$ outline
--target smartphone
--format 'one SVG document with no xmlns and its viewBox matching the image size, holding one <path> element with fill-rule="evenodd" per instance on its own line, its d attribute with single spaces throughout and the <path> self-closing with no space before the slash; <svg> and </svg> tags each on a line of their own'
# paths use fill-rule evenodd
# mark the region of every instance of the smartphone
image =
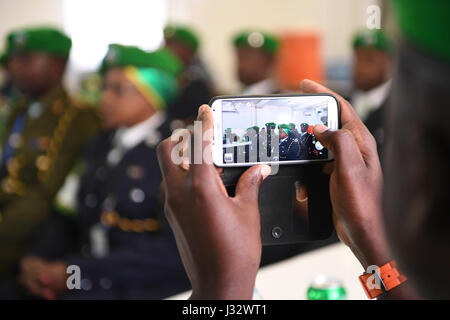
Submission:
<svg viewBox="0 0 450 320">
<path fill-rule="evenodd" d="M 318 124 L 324 124 L 332 130 L 337 130 L 339 126 L 340 111 L 338 100 L 331 94 L 287 94 L 285 95 L 244 96 L 220 96 L 213 98 L 210 102 L 214 119 L 214 132 L 212 148 L 214 165 L 221 167 L 238 167 L 251 166 L 257 164 L 272 164 L 276 163 L 282 165 L 326 161 L 333 159 L 332 153 L 323 146 L 316 138 L 313 133 L 313 127 Z"/>
</svg>

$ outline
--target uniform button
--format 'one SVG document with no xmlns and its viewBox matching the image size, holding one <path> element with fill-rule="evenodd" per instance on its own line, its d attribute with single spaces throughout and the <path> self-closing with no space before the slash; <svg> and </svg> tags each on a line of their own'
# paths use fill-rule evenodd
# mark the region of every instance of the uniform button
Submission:
<svg viewBox="0 0 450 320">
<path fill-rule="evenodd" d="M 138 165 L 132 165 L 127 168 L 127 176 L 134 180 L 142 179 L 144 176 L 144 168 Z"/>
<path fill-rule="evenodd" d="M 88 194 L 85 198 L 85 205 L 90 208 L 95 208 L 93 207 L 97 206 L 98 200 L 96 195 L 94 194 Z"/>
<path fill-rule="evenodd" d="M 176 131 L 174 130 L 182 128 L 186 125 L 185 124 L 182 120 L 176 119 L 170 122 L 170 130 L 172 131 Z"/>
<path fill-rule="evenodd" d="M 16 149 L 19 148 L 22 143 L 23 139 L 22 140 L 22 135 L 18 133 L 13 133 L 15 134 L 11 134 L 8 140 L 8 142 L 11 147 Z"/>
<path fill-rule="evenodd" d="M 157 131 L 155 131 L 148 135 L 146 141 L 146 145 L 151 148 L 155 146 L 160 142 L 162 138 L 161 134 Z"/>
<path fill-rule="evenodd" d="M 136 203 L 140 203 L 144 201 L 145 197 L 145 195 L 144 191 L 138 188 L 135 188 L 130 191 L 129 196 L 132 201 Z"/>
<path fill-rule="evenodd" d="M 43 108 L 42 110 L 42 105 L 38 102 L 36 102 L 31 104 L 28 110 L 28 115 L 32 118 L 38 118 L 42 114 Z"/>
<path fill-rule="evenodd" d="M 81 282 L 81 288 L 86 291 L 88 291 L 92 289 L 92 282 L 88 279 L 82 279 Z"/>
<path fill-rule="evenodd" d="M 114 209 L 116 205 L 116 200 L 114 196 L 115 195 L 109 194 L 105 199 L 102 204 L 102 210 L 105 211 L 110 211 L 114 210 Z"/>
<path fill-rule="evenodd" d="M 111 151 L 110 151 L 108 155 L 107 156 L 107 160 L 110 165 L 115 165 L 120 161 L 121 157 L 121 153 L 119 149 L 115 149 Z"/>
</svg>

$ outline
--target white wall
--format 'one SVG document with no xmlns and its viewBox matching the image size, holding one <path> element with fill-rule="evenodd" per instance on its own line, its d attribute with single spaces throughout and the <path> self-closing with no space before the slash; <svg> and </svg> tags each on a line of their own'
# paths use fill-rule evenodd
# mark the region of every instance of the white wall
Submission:
<svg viewBox="0 0 450 320">
<path fill-rule="evenodd" d="M 225 91 L 232 92 L 237 91 L 239 86 L 234 76 L 234 62 L 233 50 L 230 40 L 233 35 L 242 28 L 253 27 L 260 27 L 269 31 L 278 32 L 297 30 L 314 30 L 323 35 L 323 50 L 324 58 L 328 60 L 339 59 L 349 59 L 351 55 L 351 49 L 350 44 L 352 35 L 357 28 L 364 27 L 367 19 L 366 9 L 371 4 L 378 4 L 379 0 L 238 0 L 168 0 L 168 21 L 177 21 L 190 24 L 200 33 L 204 43 L 201 50 L 204 59 L 209 66 L 220 89 Z"/>
<path fill-rule="evenodd" d="M 224 92 L 236 92 L 239 87 L 234 75 L 234 57 L 230 39 L 239 29 L 249 27 L 259 27 L 268 31 L 279 32 L 294 30 L 315 30 L 324 36 L 322 45 L 324 57 L 327 61 L 351 58 L 350 40 L 353 33 L 357 28 L 364 26 L 367 18 L 366 10 L 369 5 L 382 0 L 232 0 L 165 0 L 167 5 L 167 20 L 191 24 L 198 31 L 203 41 L 201 53 L 212 72 L 219 89 Z M 48 23 L 64 26 L 63 0 L 0 0 L 0 40 L 4 39 L 6 34 L 12 29 L 25 24 Z M 90 8 L 89 4 L 97 0 L 74 0 L 86 3 L 86 11 Z M 106 10 L 98 13 L 98 24 L 102 24 L 102 15 L 106 14 Z M 0 41 L 0 50 L 3 50 L 3 40 Z M 114 1 L 122 1 L 126 6 L 127 0 L 110 0 Z"/>
</svg>

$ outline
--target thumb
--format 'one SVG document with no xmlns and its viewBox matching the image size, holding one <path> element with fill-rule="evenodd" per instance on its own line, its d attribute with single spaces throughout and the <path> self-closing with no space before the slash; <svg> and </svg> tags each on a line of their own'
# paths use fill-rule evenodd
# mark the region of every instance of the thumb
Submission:
<svg viewBox="0 0 450 320">
<path fill-rule="evenodd" d="M 243 175 L 240 177 L 236 186 L 235 198 L 237 198 L 241 201 L 248 202 L 258 202 L 258 196 L 259 188 L 262 182 L 271 172 L 271 168 L 267 165 L 258 165 L 252 167 L 245 171 Z"/>
<path fill-rule="evenodd" d="M 332 136 L 332 133 L 327 126 L 320 124 L 319 124 L 314 127 L 313 131 L 314 135 L 321 144 L 325 147 L 333 152 L 335 151 L 334 148 L 334 140 Z"/>
</svg>

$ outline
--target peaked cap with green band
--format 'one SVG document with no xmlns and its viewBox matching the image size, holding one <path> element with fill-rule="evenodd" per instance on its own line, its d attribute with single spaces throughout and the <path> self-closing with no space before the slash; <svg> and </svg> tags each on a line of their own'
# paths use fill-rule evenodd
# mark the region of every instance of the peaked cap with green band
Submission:
<svg viewBox="0 0 450 320">
<path fill-rule="evenodd" d="M 449 14 L 450 10 L 450 1 L 446 0 L 434 0 L 430 1 L 414 0 L 393 0 L 392 5 L 395 19 L 400 30 L 404 37 L 413 44 L 423 49 L 433 55 L 447 61 L 450 61 L 450 46 L 449 42 L 450 24 Z"/>
<path fill-rule="evenodd" d="M 110 68 L 132 66 L 139 68 L 155 68 L 166 72 L 176 77 L 182 70 L 182 62 L 173 54 L 169 50 L 163 49 L 151 52 L 148 52 L 134 46 L 126 46 L 118 44 L 110 44 L 106 55 L 101 64 L 100 71 L 104 73 Z"/>
<path fill-rule="evenodd" d="M 176 40 L 181 42 L 185 44 L 195 51 L 198 49 L 200 43 L 198 37 L 195 32 L 191 29 L 185 26 L 173 25 L 169 25 L 164 28 L 164 35 L 165 39 Z"/>
<path fill-rule="evenodd" d="M 386 35 L 382 29 L 365 29 L 360 31 L 354 36 L 353 43 L 353 48 L 356 49 L 366 47 L 372 47 L 382 51 L 389 52 L 391 51 L 392 47 L 389 40 Z"/>
<path fill-rule="evenodd" d="M 65 34 L 56 28 L 52 27 L 36 27 L 34 28 L 25 28 L 16 30 L 8 34 L 5 45 L 5 51 L 0 58 L 0 63 L 3 64 L 9 59 L 10 55 L 16 52 L 42 52 L 47 53 L 65 58 L 69 56 L 72 43 L 71 39 Z"/>
<path fill-rule="evenodd" d="M 279 47 L 279 40 L 274 36 L 264 32 L 256 31 L 250 30 L 252 31 L 244 31 L 236 35 L 233 40 L 235 47 L 239 47 L 241 46 L 254 48 L 258 48 L 270 54 L 270 55 L 274 55 L 277 51 Z"/>
<path fill-rule="evenodd" d="M 132 66 L 128 66 L 124 68 L 125 75 L 127 78 L 152 105 L 154 107 L 159 110 L 164 109 L 171 103 L 176 96 L 178 88 L 176 78 L 170 74 L 162 70 L 159 70 L 155 68 L 139 68 Z"/>
</svg>

